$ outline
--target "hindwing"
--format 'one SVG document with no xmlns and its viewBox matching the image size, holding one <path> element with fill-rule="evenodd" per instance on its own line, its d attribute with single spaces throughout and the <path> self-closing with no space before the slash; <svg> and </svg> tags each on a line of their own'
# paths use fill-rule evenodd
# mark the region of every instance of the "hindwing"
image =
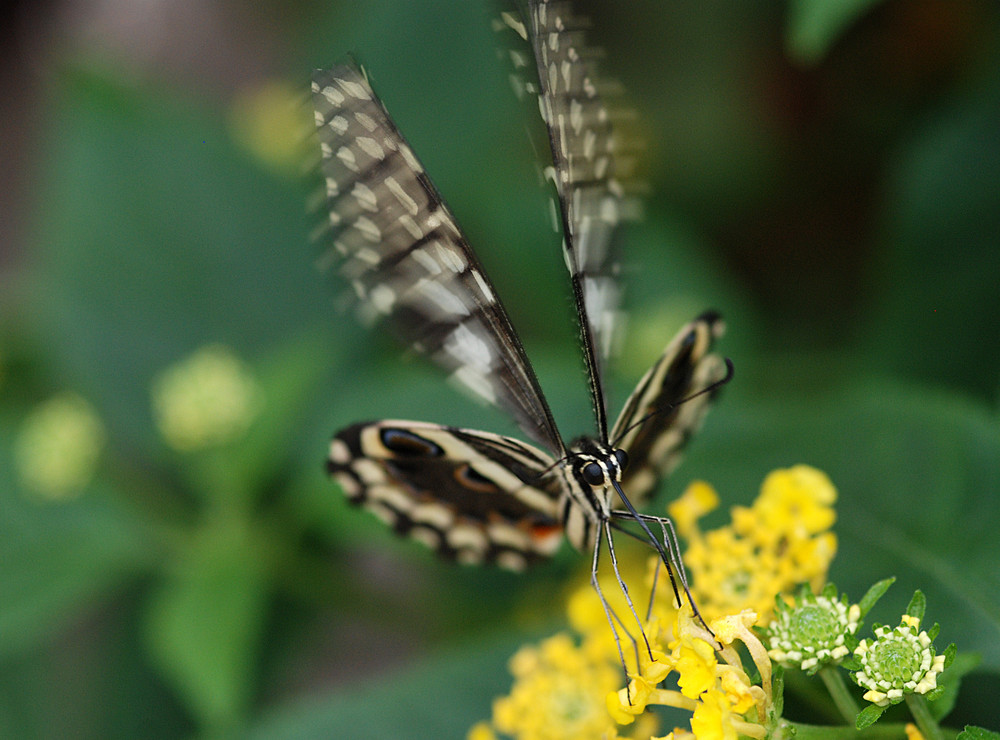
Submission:
<svg viewBox="0 0 1000 740">
<path fill-rule="evenodd" d="M 562 494 L 558 476 L 552 474 L 555 462 L 547 453 L 515 439 L 489 433 L 420 422 L 387 420 L 352 425 L 336 434 L 331 443 L 328 468 L 352 502 L 369 509 L 399 533 L 421 541 L 444 556 L 466 563 L 488 562 L 517 570 L 553 553 L 559 545 L 562 531 L 557 506 Z"/>
<path fill-rule="evenodd" d="M 725 326 L 716 312 L 706 312 L 687 325 L 669 342 L 661 356 L 642 378 L 628 399 L 612 430 L 611 443 L 627 452 L 629 464 L 622 478 L 623 488 L 633 503 L 638 504 L 647 499 L 660 480 L 675 467 L 689 438 L 699 427 L 717 390 L 705 391 L 724 378 L 726 371 L 725 363 L 718 355 L 709 353 L 714 340 L 722 335 Z"/>
</svg>

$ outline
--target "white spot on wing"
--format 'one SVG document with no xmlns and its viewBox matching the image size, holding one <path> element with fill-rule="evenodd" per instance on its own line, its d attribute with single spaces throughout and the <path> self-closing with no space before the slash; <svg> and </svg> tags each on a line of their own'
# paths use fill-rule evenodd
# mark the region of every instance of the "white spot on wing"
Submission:
<svg viewBox="0 0 1000 740">
<path fill-rule="evenodd" d="M 412 292 L 434 303 L 440 310 L 442 314 L 450 318 L 458 316 L 465 316 L 469 315 L 469 309 L 461 298 L 449 290 L 443 284 L 425 278 L 419 281 L 414 287 Z"/>
<path fill-rule="evenodd" d="M 438 550 L 441 546 L 441 538 L 440 533 L 432 528 L 423 526 L 416 524 L 407 533 L 408 536 L 433 550 Z"/>
<path fill-rule="evenodd" d="M 459 367 L 450 377 L 456 382 L 479 397 L 490 403 L 497 403 L 497 398 L 496 392 L 491 383 L 488 377 L 479 372 L 475 368 L 468 366 Z"/>
<path fill-rule="evenodd" d="M 442 273 L 442 267 L 434 258 L 423 249 L 416 249 L 411 252 L 412 259 L 419 263 L 430 275 L 438 275 Z"/>
<path fill-rule="evenodd" d="M 341 115 L 336 115 L 331 119 L 329 124 L 331 128 L 341 135 L 343 135 L 348 130 L 349 124 L 346 118 Z"/>
<path fill-rule="evenodd" d="M 493 354 L 490 345 L 466 324 L 457 325 L 444 341 L 443 347 L 451 356 L 463 365 L 467 365 L 487 371 L 491 366 Z"/>
<path fill-rule="evenodd" d="M 341 106 L 346 99 L 342 93 L 331 86 L 325 86 L 320 94 L 332 105 L 337 106 Z"/>
<path fill-rule="evenodd" d="M 437 529 L 442 531 L 446 530 L 453 525 L 454 517 L 450 511 L 443 505 L 435 502 L 431 502 L 418 505 L 411 511 L 411 516 L 414 521 L 432 526 Z"/>
<path fill-rule="evenodd" d="M 495 296 L 486 281 L 484 277 L 478 270 L 473 269 L 469 271 L 476 281 L 486 300 L 492 303 L 496 302 Z"/>
<path fill-rule="evenodd" d="M 396 300 L 396 294 L 391 288 L 384 284 L 380 284 L 373 287 L 369 294 L 369 300 L 373 307 L 381 314 L 388 315 L 392 310 Z"/>
<path fill-rule="evenodd" d="M 399 222 L 415 240 L 421 239 L 424 235 L 424 233 L 417 223 L 408 215 L 404 214 L 399 217 Z"/>
<path fill-rule="evenodd" d="M 471 525 L 457 525 L 446 531 L 446 538 L 449 545 L 460 551 L 472 551 L 468 554 L 473 557 L 476 553 L 481 556 L 486 550 L 488 546 L 488 541 L 484 533 L 479 529 Z"/>
<path fill-rule="evenodd" d="M 362 235 L 365 239 L 371 242 L 379 242 L 381 239 L 381 233 L 376 224 L 366 217 L 361 216 L 356 219 L 353 225 Z"/>
<path fill-rule="evenodd" d="M 467 262 L 462 254 L 457 250 L 449 247 L 440 242 L 435 242 L 435 256 L 444 264 L 455 273 L 460 273 L 466 268 Z"/>
<path fill-rule="evenodd" d="M 361 182 L 356 182 L 352 191 L 352 194 L 362 208 L 371 212 L 378 212 L 378 205 L 376 197 L 374 193 L 368 186 Z"/>
<path fill-rule="evenodd" d="M 397 199 L 404 208 L 408 211 L 411 216 L 417 215 L 419 208 L 415 200 L 408 194 L 394 177 L 390 176 L 385 178 L 384 183 L 386 187 Z"/>
<path fill-rule="evenodd" d="M 337 158 L 350 170 L 357 173 L 359 170 L 354 153 L 347 146 L 341 146 L 336 153 Z"/>
<path fill-rule="evenodd" d="M 356 111 L 354 115 L 356 120 L 369 132 L 374 132 L 378 126 L 378 125 L 373 118 L 362 111 Z"/>
<path fill-rule="evenodd" d="M 371 95 L 369 90 L 362 84 L 349 80 L 337 79 L 336 81 L 345 92 L 355 98 L 361 100 L 371 100 Z"/>
<path fill-rule="evenodd" d="M 511 571 L 520 572 L 526 569 L 527 562 L 524 556 L 517 552 L 511 551 L 503 551 L 498 554 L 496 558 L 496 562 L 498 566 Z"/>
<path fill-rule="evenodd" d="M 385 152 L 381 145 L 373 138 L 369 137 L 359 137 L 355 140 L 358 146 L 365 154 L 374 159 L 381 160 L 385 158 Z"/>
</svg>

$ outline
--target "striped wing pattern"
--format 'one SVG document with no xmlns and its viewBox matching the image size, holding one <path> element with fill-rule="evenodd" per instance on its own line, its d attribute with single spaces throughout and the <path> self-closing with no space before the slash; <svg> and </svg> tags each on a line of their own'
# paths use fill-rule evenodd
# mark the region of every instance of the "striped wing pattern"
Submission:
<svg viewBox="0 0 1000 740">
<path fill-rule="evenodd" d="M 562 539 L 557 507 L 561 492 L 556 478 L 548 477 L 549 484 L 541 484 L 554 462 L 546 453 L 515 439 L 494 434 L 418 422 L 388 420 L 354 425 L 337 433 L 331 444 L 328 468 L 352 502 L 370 509 L 397 532 L 415 538 L 445 556 L 466 563 L 494 563 L 517 571 L 555 551 Z"/>
<path fill-rule="evenodd" d="M 726 374 L 725 364 L 719 356 L 710 352 L 714 340 L 722 335 L 724 327 L 721 317 L 713 312 L 706 312 L 680 330 L 657 361 L 647 372 L 629 397 L 612 431 L 611 438 L 614 445 L 626 450 L 631 461 L 622 479 L 623 486 L 633 504 L 640 504 L 648 498 L 662 478 L 669 474 L 679 462 L 682 451 L 690 437 L 700 426 L 716 391 L 694 395 L 719 382 Z"/>
<path fill-rule="evenodd" d="M 526 35 L 532 46 L 538 82 L 525 82 L 528 91 L 537 91 L 540 114 L 547 128 L 553 165 L 547 174 L 555 187 L 565 260 L 572 279 L 583 336 L 583 343 L 600 435 L 607 432 L 603 393 L 600 382 L 603 361 L 613 354 L 624 338 L 616 235 L 622 222 L 635 214 L 635 200 L 626 196 L 625 186 L 632 169 L 629 147 L 634 147 L 633 139 L 616 134 L 616 124 L 629 113 L 613 106 L 618 85 L 600 77 L 596 62 L 600 52 L 587 45 L 584 33 L 586 21 L 574 15 L 570 3 L 533 0 L 527 4 L 527 28 L 509 16 L 501 16 L 519 35 Z"/>
<path fill-rule="evenodd" d="M 351 286 L 359 312 L 365 321 L 383 320 L 409 345 L 444 368 L 456 382 L 474 395 L 509 412 L 528 437 L 557 453 L 564 448 L 525 352 L 489 280 L 445 204 L 371 88 L 362 71 L 351 63 L 315 73 L 312 89 L 330 229 L 330 247 L 320 264 L 334 265 Z"/>
</svg>

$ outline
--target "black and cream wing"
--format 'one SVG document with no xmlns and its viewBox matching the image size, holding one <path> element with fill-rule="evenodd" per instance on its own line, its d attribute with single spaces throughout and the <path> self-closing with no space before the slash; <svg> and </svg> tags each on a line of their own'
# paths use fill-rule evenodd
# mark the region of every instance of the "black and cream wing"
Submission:
<svg viewBox="0 0 1000 740">
<path fill-rule="evenodd" d="M 622 478 L 622 484 L 632 502 L 637 505 L 646 499 L 663 476 L 667 475 L 678 462 L 688 439 L 698 429 L 715 393 L 711 388 L 726 376 L 727 368 L 721 357 L 710 352 L 714 340 L 723 334 L 724 325 L 718 313 L 706 312 L 687 325 L 669 342 L 662 355 L 637 384 L 613 428 L 611 438 L 614 445 L 625 450 L 629 458 L 629 465 Z"/>
<path fill-rule="evenodd" d="M 384 321 L 400 338 L 444 368 L 460 384 L 475 395 L 508 411 L 528 436 L 558 454 L 564 447 L 522 346 L 490 282 L 444 202 L 370 86 L 363 72 L 354 64 L 345 64 L 314 74 L 312 90 L 329 222 L 329 248 L 323 262 L 335 266 L 351 287 L 361 318 Z"/>
<path fill-rule="evenodd" d="M 499 435 L 420 422 L 386 420 L 353 425 L 339 432 L 332 440 L 327 468 L 343 488 L 349 500 L 372 511 L 399 533 L 418 540 L 445 556 L 466 563 L 490 562 L 517 571 L 557 550 L 563 536 L 557 508 L 561 493 L 557 477 L 551 475 L 554 462 L 546 453 L 520 441 Z"/>
<path fill-rule="evenodd" d="M 554 221 L 563 234 L 565 259 L 572 278 L 584 336 L 584 345 L 601 434 L 607 430 L 600 384 L 601 362 L 611 356 L 623 338 L 616 234 L 621 224 L 636 213 L 637 205 L 626 191 L 635 151 L 634 138 L 623 134 L 620 124 L 629 113 L 614 103 L 618 92 L 616 83 L 600 77 L 596 62 L 600 52 L 587 45 L 584 35 L 585 20 L 573 15 L 570 3 L 529 0 L 522 19 L 511 13 L 502 14 L 497 28 L 513 30 L 531 45 L 531 56 L 510 48 L 515 91 L 535 96 L 547 131 L 553 165 L 545 171 L 555 187 L 558 209 L 553 208 Z"/>
</svg>

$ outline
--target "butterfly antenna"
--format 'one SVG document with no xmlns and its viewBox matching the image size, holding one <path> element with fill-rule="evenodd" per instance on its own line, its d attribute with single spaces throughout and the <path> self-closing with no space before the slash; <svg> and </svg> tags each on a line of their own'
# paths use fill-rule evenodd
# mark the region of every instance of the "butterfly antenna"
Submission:
<svg viewBox="0 0 1000 740">
<path fill-rule="evenodd" d="M 618 442 L 631 430 L 642 425 L 651 418 L 660 414 L 671 412 L 678 407 L 705 394 L 714 392 L 728 383 L 733 379 L 735 370 L 733 362 L 728 357 L 724 359 L 727 375 L 690 395 L 663 408 L 657 409 L 638 419 L 623 430 L 611 444 L 617 446 Z"/>
</svg>

